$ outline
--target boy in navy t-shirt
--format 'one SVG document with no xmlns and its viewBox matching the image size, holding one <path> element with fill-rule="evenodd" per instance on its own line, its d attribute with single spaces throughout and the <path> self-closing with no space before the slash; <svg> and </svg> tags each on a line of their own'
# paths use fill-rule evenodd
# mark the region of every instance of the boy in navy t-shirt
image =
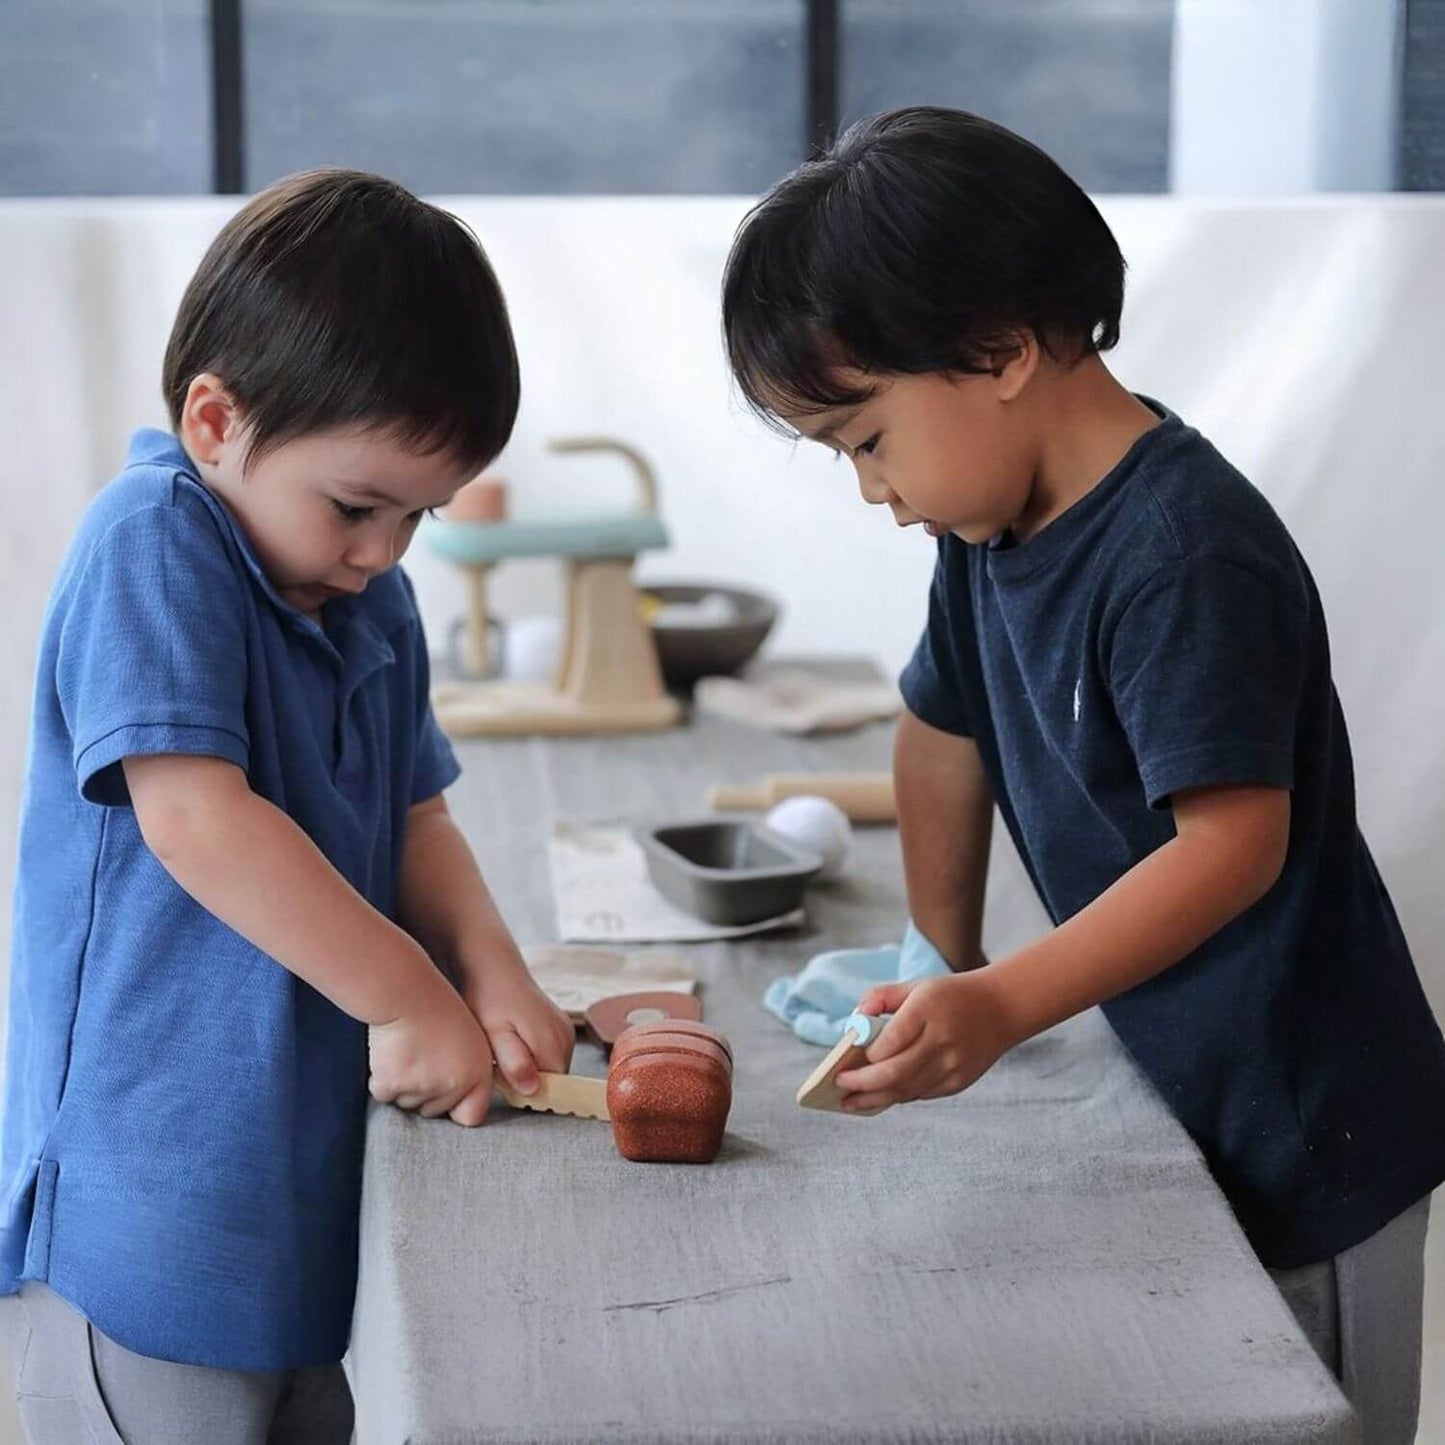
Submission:
<svg viewBox="0 0 1445 1445">
<path fill-rule="evenodd" d="M 758 413 L 851 459 L 864 499 L 939 539 L 926 628 L 901 681 L 907 708 L 896 737 L 895 779 L 911 920 L 955 972 L 871 991 L 862 1011 L 896 1014 L 860 1068 L 838 1079 L 858 1113 L 964 1090 L 1014 1044 L 1096 1003 L 1198 1144 L 1251 1242 L 1361 1415 L 1369 1444 L 1413 1440 L 1418 1394 L 1423 1246 L 1429 1193 L 1445 1176 L 1445 1051 L 1388 896 L 1357 826 L 1349 742 L 1333 685 L 1321 601 L 1302 558 L 1270 505 L 1205 439 L 1158 403 L 1124 390 L 1098 355 L 1117 341 L 1125 268 L 1113 236 L 1087 196 L 1042 152 L 1002 128 L 961 112 L 919 107 L 860 122 L 826 156 L 783 179 L 743 222 L 727 267 L 723 319 L 732 370 Z M 993 963 L 980 953 L 982 895 L 995 804 L 1056 927 L 1043 939 Z"/>
<path fill-rule="evenodd" d="M 378 177 L 338 170 L 295 175 L 256 196 L 223 228 L 185 292 L 164 360 L 171 430 L 138 432 L 122 470 L 89 507 L 61 569 L 43 625 L 17 874 L 4 1126 L 0 1272 L 22 1416 L 32 1445 L 119 1438 L 155 1445 L 254 1445 L 281 1439 L 345 1445 L 353 1411 L 341 1365 L 353 1310 L 366 1095 L 469 1126 L 484 1120 L 497 1068 L 524 1093 L 570 1060 L 573 1026 L 533 982 L 442 799 L 459 766 L 430 714 L 426 646 L 409 581 L 397 567 L 425 510 L 444 504 L 506 444 L 518 404 L 518 366 L 502 294 L 475 237 L 453 217 Z"/>
</svg>

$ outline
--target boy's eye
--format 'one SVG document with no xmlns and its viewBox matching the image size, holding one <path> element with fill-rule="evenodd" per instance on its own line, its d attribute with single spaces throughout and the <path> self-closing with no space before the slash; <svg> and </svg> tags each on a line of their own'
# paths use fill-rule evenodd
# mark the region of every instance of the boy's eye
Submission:
<svg viewBox="0 0 1445 1445">
<path fill-rule="evenodd" d="M 851 454 L 855 457 L 869 455 L 875 451 L 881 437 L 881 432 L 874 434 L 855 448 Z"/>
<path fill-rule="evenodd" d="M 371 515 L 373 508 L 350 505 L 333 498 L 332 502 L 333 506 L 342 519 L 348 522 L 358 522 Z"/>
</svg>

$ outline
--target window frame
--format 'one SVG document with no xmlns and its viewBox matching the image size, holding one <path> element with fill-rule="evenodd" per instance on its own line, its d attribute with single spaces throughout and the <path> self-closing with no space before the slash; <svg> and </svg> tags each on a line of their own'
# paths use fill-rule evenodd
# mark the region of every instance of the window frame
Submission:
<svg viewBox="0 0 1445 1445">
<path fill-rule="evenodd" d="M 212 84 L 213 194 L 246 195 L 246 117 L 244 101 L 244 0 L 210 0 L 209 20 Z M 804 134 L 800 139 L 802 157 L 814 157 L 825 152 L 837 134 L 841 65 L 839 0 L 806 0 L 804 60 Z"/>
</svg>

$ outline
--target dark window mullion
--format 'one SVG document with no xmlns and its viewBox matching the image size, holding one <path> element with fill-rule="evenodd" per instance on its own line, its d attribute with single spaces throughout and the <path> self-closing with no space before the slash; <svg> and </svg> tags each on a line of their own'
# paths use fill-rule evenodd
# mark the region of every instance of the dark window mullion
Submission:
<svg viewBox="0 0 1445 1445">
<path fill-rule="evenodd" d="M 243 194 L 245 190 L 244 161 L 244 128 L 241 0 L 210 0 L 210 35 L 212 71 L 213 187 L 216 194 Z"/>
<path fill-rule="evenodd" d="M 805 155 L 812 159 L 824 152 L 836 137 L 839 122 L 838 97 L 841 59 L 838 0 L 807 0 L 806 95 L 806 118 Z"/>
<path fill-rule="evenodd" d="M 1445 0 L 1402 0 L 1400 15 L 1400 102 L 1397 153 L 1397 186 L 1404 190 L 1445 190 Z"/>
</svg>

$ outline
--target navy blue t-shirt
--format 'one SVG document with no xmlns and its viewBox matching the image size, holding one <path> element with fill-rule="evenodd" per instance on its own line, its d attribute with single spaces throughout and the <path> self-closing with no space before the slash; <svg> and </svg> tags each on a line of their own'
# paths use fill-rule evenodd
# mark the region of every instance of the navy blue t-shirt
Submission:
<svg viewBox="0 0 1445 1445">
<path fill-rule="evenodd" d="M 1287 530 L 1261 494 L 1194 430 L 1152 402 L 1162 418 L 1087 495 L 1022 546 L 1005 534 L 985 546 L 941 538 L 926 629 L 901 681 L 907 707 L 930 726 L 975 739 L 1002 815 L 1051 919 L 1062 924 L 1175 834 L 1170 794 L 1210 785 L 1271 785 L 1292 791 L 1292 825 L 1283 876 L 1263 899 L 1176 965 L 1103 1005 L 1112 1027 L 1198 1144 L 1261 1260 L 1273 1269 L 1306 1265 L 1356 1245 L 1445 1179 L 1445 1042 L 1428 1006 L 1391 903 L 1357 824 L 1350 745 L 1331 675 L 1326 627 L 1315 585 Z"/>
</svg>

